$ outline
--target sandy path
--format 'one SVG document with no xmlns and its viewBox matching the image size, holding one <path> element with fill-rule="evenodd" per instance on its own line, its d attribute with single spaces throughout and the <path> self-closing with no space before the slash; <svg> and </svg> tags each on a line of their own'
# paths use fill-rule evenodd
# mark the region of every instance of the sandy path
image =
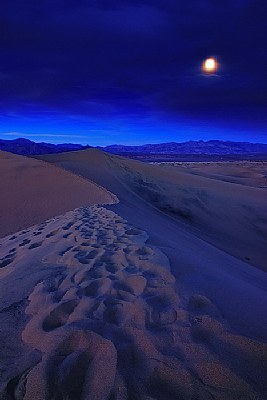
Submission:
<svg viewBox="0 0 267 400">
<path fill-rule="evenodd" d="M 2 294 L 0 320 L 4 366 L 1 370 L 0 398 L 6 400 L 81 399 L 92 400 L 153 399 L 158 400 L 191 399 L 264 400 L 267 360 L 267 344 L 238 334 L 231 328 L 221 311 L 211 299 L 196 291 L 187 294 L 178 290 L 166 256 L 154 246 L 148 245 L 148 236 L 144 231 L 137 229 L 115 213 L 102 207 L 91 207 L 78 209 L 2 239 L 1 251 L 0 290 Z"/>
</svg>

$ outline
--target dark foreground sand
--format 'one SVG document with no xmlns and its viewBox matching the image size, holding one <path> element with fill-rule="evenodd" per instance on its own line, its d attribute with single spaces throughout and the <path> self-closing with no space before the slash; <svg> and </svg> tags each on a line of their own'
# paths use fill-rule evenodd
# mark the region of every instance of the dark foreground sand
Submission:
<svg viewBox="0 0 267 400">
<path fill-rule="evenodd" d="M 0 242 L 0 333 L 1 337 L 0 360 L 0 399 L 53 400 L 136 400 L 188 400 L 265 400 L 267 392 L 267 325 L 266 304 L 267 282 L 266 273 L 227 253 L 196 236 L 194 223 L 184 223 L 161 212 L 161 203 L 156 208 L 150 192 L 152 186 L 157 194 L 163 188 L 170 190 L 173 184 L 177 185 L 170 193 L 172 201 L 176 201 L 178 171 L 149 166 L 101 153 L 93 150 L 46 157 L 54 163 L 86 178 L 93 179 L 118 196 L 119 203 L 108 206 L 81 207 L 6 237 Z M 178 177 L 182 189 L 186 185 L 191 197 L 196 193 L 197 180 L 207 194 L 218 199 L 236 201 L 240 189 L 232 197 L 212 184 L 207 187 L 206 177 L 193 176 L 191 181 L 183 170 Z M 201 207 L 190 203 L 194 212 L 201 211 Z M 222 235 L 226 235 L 226 225 L 222 225 Z M 252 199 L 257 198 L 258 192 L 252 192 Z M 217 222 L 216 212 L 212 221 Z"/>
</svg>

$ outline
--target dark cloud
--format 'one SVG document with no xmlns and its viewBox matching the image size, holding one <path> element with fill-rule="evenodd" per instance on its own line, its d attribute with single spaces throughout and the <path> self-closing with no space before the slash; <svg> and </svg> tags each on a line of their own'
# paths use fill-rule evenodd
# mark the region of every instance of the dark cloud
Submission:
<svg viewBox="0 0 267 400">
<path fill-rule="evenodd" d="M 162 112 L 174 118 L 182 113 L 194 116 L 217 116 L 221 118 L 229 110 L 240 118 L 257 114 L 267 106 L 267 53 L 266 49 L 267 35 L 266 29 L 267 11 L 265 1 L 259 0 L 154 0 L 133 1 L 117 0 L 49 0 L 45 1 L 27 0 L 10 0 L 0 4 L 0 105 L 6 109 L 15 110 L 32 104 L 68 112 L 90 114 L 95 116 L 127 114 L 141 116 L 154 112 Z M 217 56 L 221 66 L 218 77 L 203 77 L 200 72 L 200 62 L 209 55 Z"/>
</svg>

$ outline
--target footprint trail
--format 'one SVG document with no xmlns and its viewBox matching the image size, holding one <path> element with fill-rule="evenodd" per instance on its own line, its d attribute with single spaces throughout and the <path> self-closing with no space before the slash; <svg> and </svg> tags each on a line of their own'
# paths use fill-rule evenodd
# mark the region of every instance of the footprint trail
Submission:
<svg viewBox="0 0 267 400">
<path fill-rule="evenodd" d="M 154 400 L 202 400 L 225 399 L 263 400 L 267 365 L 267 345 L 239 335 L 231 330 L 218 309 L 208 298 L 199 293 L 191 293 L 187 298 L 179 296 L 167 257 L 155 247 L 146 246 L 147 234 L 129 224 L 119 216 L 103 207 L 94 206 L 78 209 L 50 220 L 23 233 L 23 239 L 20 233 L 4 239 L 1 247 L 0 276 L 11 278 L 15 270 L 27 271 L 30 265 L 34 274 L 38 275 L 38 271 L 50 271 L 45 278 L 37 279 L 28 296 L 24 315 L 25 321 L 21 336 L 23 345 L 40 355 L 37 361 L 25 363 L 18 357 L 15 377 L 10 371 L 6 372 L 0 386 L 0 400 L 18 399 L 123 400 L 129 399 Z"/>
</svg>

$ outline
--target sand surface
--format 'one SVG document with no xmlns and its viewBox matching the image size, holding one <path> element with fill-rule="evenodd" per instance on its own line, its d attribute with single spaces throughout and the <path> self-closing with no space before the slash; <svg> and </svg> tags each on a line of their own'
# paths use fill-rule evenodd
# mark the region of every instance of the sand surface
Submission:
<svg viewBox="0 0 267 400">
<path fill-rule="evenodd" d="M 176 278 L 176 284 L 179 290 L 188 293 L 201 291 L 205 295 L 211 296 L 231 324 L 241 333 L 267 340 L 267 274 L 253 267 L 257 267 L 267 271 L 266 256 L 266 234 L 261 233 L 260 247 L 257 253 L 259 234 L 253 235 L 260 229 L 252 229 L 247 216 L 252 220 L 252 225 L 258 224 L 255 215 L 258 210 L 247 194 L 247 187 L 195 176 L 191 176 L 183 170 L 179 172 L 176 167 L 166 169 L 156 165 L 149 165 L 115 156 L 91 149 L 86 151 L 50 156 L 44 156 L 46 160 L 97 182 L 118 195 L 119 203 L 110 207 L 134 225 L 146 231 L 150 237 L 149 241 L 161 248 L 170 260 L 172 271 Z M 204 225 L 197 230 L 191 221 L 186 221 L 177 214 L 162 212 L 162 197 L 173 203 L 180 199 L 181 191 L 183 200 L 185 191 L 190 193 L 189 200 L 186 204 L 195 214 L 197 219 L 202 214 Z M 261 219 L 266 220 L 266 190 L 248 187 L 256 201 L 260 198 L 261 208 Z M 197 207 L 194 198 L 201 184 L 205 185 L 206 201 L 202 202 L 207 211 L 203 214 L 203 207 Z M 235 200 L 240 200 L 248 203 L 247 214 L 242 214 L 242 209 Z M 250 260 L 245 259 L 247 253 L 253 253 L 259 262 L 249 265 Z M 207 236 L 207 226 L 213 226 L 219 236 Z M 230 235 L 234 245 L 225 247 L 225 243 Z M 233 212 L 230 201 L 236 204 L 237 215 Z M 231 256 L 231 248 L 240 258 Z M 218 206 L 213 199 L 213 191 L 218 202 Z M 155 191 L 155 196 L 151 195 L 151 186 Z M 244 249 L 243 237 L 247 244 Z M 243 189 L 243 196 L 238 192 Z M 239 195 L 235 196 L 235 188 Z M 206 200 L 211 209 L 207 208 Z M 216 246 L 210 245 L 211 240 Z M 220 189 L 216 190 L 218 184 Z M 247 239 L 247 234 L 251 240 Z"/>
<path fill-rule="evenodd" d="M 259 224 L 256 218 L 257 212 L 263 219 L 261 229 L 265 229 L 263 214 L 266 206 L 264 189 L 230 182 L 177 167 L 149 165 L 106 154 L 96 150 L 41 157 L 72 173 L 51 166 L 53 172 L 48 179 L 49 165 L 42 163 L 48 183 L 54 183 L 55 171 L 73 179 L 77 186 L 78 207 L 64 214 L 65 209 L 56 213 L 48 220 L 5 237 L 0 241 L 0 364 L 0 400 L 7 400 L 77 400 L 81 399 L 96 400 L 177 400 L 265 400 L 267 396 L 267 279 L 263 261 L 264 247 L 260 242 L 258 259 L 245 260 L 242 247 L 250 234 L 251 244 L 245 254 L 254 255 Z M 101 190 L 95 201 L 88 193 L 84 200 L 111 203 L 105 206 L 81 207 L 80 181 Z M 195 218 L 187 219 L 165 207 L 164 202 L 168 196 L 171 207 L 188 206 Z M 234 245 L 239 248 L 236 256 L 224 242 L 227 235 L 232 235 L 231 229 L 240 233 Z M 214 239 L 215 246 L 207 239 L 212 223 L 220 235 Z M 6 169 L 10 177 L 7 193 L 14 195 L 10 170 L 14 167 L 12 161 Z M 193 196 L 199 196 L 200 187 L 205 195 L 200 206 Z M 221 223 L 219 210 L 225 217 L 232 218 L 232 229 L 228 221 Z M 246 202 L 247 213 L 240 212 L 240 202 Z M 33 191 L 24 194 L 27 201 L 32 202 Z M 36 213 L 42 202 L 37 196 Z M 25 179 L 35 170 L 29 167 Z M 29 166 L 27 158 L 21 157 L 23 163 Z M 18 216 L 22 215 L 24 208 L 18 208 Z M 254 229 L 248 221 L 251 217 Z"/>
<path fill-rule="evenodd" d="M 199 167 L 175 167 L 163 165 L 151 165 L 101 152 L 97 150 L 92 149 L 83 151 L 48 156 L 39 156 L 44 160 L 91 179 L 109 189 L 120 197 L 120 202 L 127 201 L 133 192 L 151 205 L 193 228 L 193 233 L 226 252 L 252 265 L 267 271 L 267 191 L 262 183 L 266 181 L 266 163 L 209 163 L 210 165 L 203 163 L 197 163 Z M 140 202 L 138 208 L 142 207 Z"/>
<path fill-rule="evenodd" d="M 102 207 L 90 207 L 78 209 L 7 237 L 1 243 L 2 263 L 0 271 L 1 308 L 0 321 L 2 339 L 1 356 L 2 361 L 0 387 L 1 399 L 86 399 L 90 400 L 133 399 L 245 399 L 264 399 L 265 383 L 267 367 L 267 344 L 238 334 L 232 330 L 221 312 L 209 298 L 200 293 L 183 296 L 175 288 L 175 278 L 171 272 L 167 257 L 154 246 L 147 246 L 147 234 L 131 225 L 115 213 Z"/>
<path fill-rule="evenodd" d="M 180 168 L 186 168 L 187 172 L 198 175 L 227 182 L 233 183 L 265 189 L 267 189 L 267 161 L 229 161 L 227 162 L 186 162 L 162 163 L 161 165 L 169 166 L 170 165 Z"/>
<path fill-rule="evenodd" d="M 1 151 L 0 152 L 0 188 L 1 192 L 0 197 L 0 238 L 9 234 L 46 220 L 51 217 L 83 205 L 106 204 L 116 201 L 115 197 L 105 189 L 100 187 L 94 183 L 83 179 L 63 170 L 43 162 Z"/>
</svg>

